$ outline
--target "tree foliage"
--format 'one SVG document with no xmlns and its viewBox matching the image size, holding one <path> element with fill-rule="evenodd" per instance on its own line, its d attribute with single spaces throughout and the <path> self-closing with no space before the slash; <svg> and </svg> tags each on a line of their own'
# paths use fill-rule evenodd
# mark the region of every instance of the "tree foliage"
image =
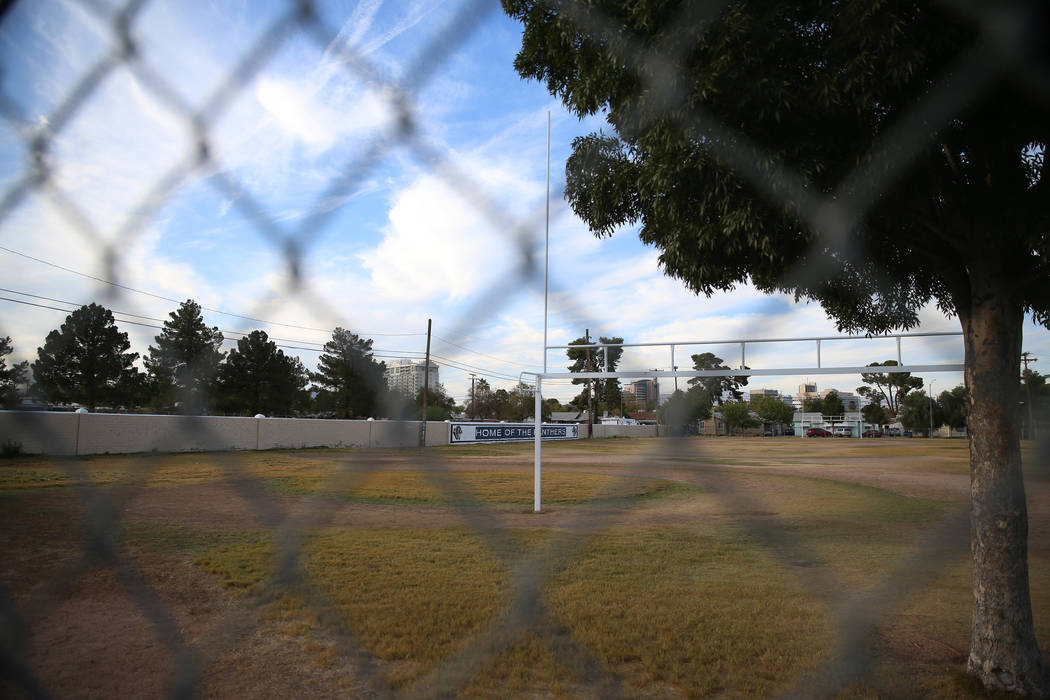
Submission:
<svg viewBox="0 0 1050 700">
<path fill-rule="evenodd" d="M 727 402 L 722 404 L 719 409 L 721 413 L 728 432 L 732 435 L 737 433 L 739 429 L 758 426 L 758 422 L 754 418 L 751 413 L 751 408 L 747 402 Z"/>
<path fill-rule="evenodd" d="M 823 416 L 823 399 L 820 397 L 805 397 L 803 400 L 803 412 L 810 413 L 821 413 Z"/>
<path fill-rule="evenodd" d="M 940 410 L 940 416 L 943 422 L 952 428 L 959 429 L 966 427 L 969 410 L 969 397 L 965 386 L 959 385 L 949 391 L 942 392 L 938 397 L 936 402 Z"/>
<path fill-rule="evenodd" d="M 153 386 L 154 398 L 158 406 L 165 408 L 178 407 L 182 413 L 197 414 L 206 411 L 213 403 L 215 384 L 224 354 L 219 350 L 225 338 L 217 327 L 208 327 L 204 322 L 200 305 L 189 298 L 169 315 L 144 361 Z"/>
<path fill-rule="evenodd" d="M 906 372 L 882 373 L 861 373 L 862 381 L 869 386 L 858 387 L 856 392 L 872 401 L 884 401 L 886 407 L 892 415 L 897 416 L 900 410 L 901 400 L 911 391 L 923 387 L 923 380 Z M 894 360 L 888 360 L 882 363 L 874 362 L 869 364 L 870 367 L 889 366 L 898 366 L 898 362 Z"/>
<path fill-rule="evenodd" d="M 236 349 L 231 350 L 220 370 L 218 403 L 224 410 L 246 415 L 263 414 L 269 416 L 286 416 L 304 404 L 306 386 L 308 382 L 307 371 L 298 358 L 286 356 L 267 335 L 264 331 L 256 330 L 238 340 Z"/>
<path fill-rule="evenodd" d="M 495 394 L 487 380 L 479 377 L 474 383 L 471 396 L 467 403 L 466 412 L 471 419 L 498 419 L 500 407 Z"/>
<path fill-rule="evenodd" d="M 794 416 L 794 411 L 793 407 L 778 399 L 770 397 L 765 397 L 757 402 L 755 409 L 762 420 L 775 425 L 780 426 L 787 424 L 792 423 Z"/>
<path fill-rule="evenodd" d="M 932 412 L 932 426 L 934 430 L 944 424 L 944 417 L 938 403 L 934 401 L 923 391 L 908 393 L 901 401 L 900 412 L 898 417 L 902 425 L 906 429 L 918 432 L 927 433 L 931 430 L 931 410 Z"/>
<path fill-rule="evenodd" d="M 748 377 L 695 377 L 689 380 L 689 385 L 705 392 L 714 404 L 722 404 L 726 394 L 734 401 L 738 402 L 742 400 L 743 395 L 739 388 L 748 384 Z M 723 359 L 709 352 L 691 355 L 694 370 L 727 370 L 731 368 L 724 364 Z"/>
<path fill-rule="evenodd" d="M 603 371 L 606 367 L 605 360 L 608 355 L 608 371 L 615 371 L 623 353 L 623 347 L 579 348 L 569 347 L 566 353 L 572 363 L 568 368 L 570 372 Z M 593 397 L 596 415 L 602 410 L 618 409 L 622 396 L 622 389 L 618 379 L 600 380 L 573 379 L 572 384 L 589 384 Z M 601 336 L 596 340 L 592 339 L 589 344 L 584 336 L 569 343 L 569 345 L 580 345 L 602 343 L 616 344 L 625 342 L 622 337 L 609 337 Z M 587 408 L 586 389 L 571 402 L 581 409 Z"/>
<path fill-rule="evenodd" d="M 822 416 L 841 416 L 845 414 L 845 407 L 843 402 L 837 391 L 831 390 L 823 398 L 821 409 Z"/>
<path fill-rule="evenodd" d="M 51 331 L 37 352 L 37 360 L 31 365 L 36 382 L 49 401 L 81 403 L 92 410 L 103 404 L 116 405 L 126 393 L 126 387 L 134 381 L 138 371 L 132 364 L 139 354 L 128 352 L 131 346 L 127 334 L 118 330 L 111 311 L 102 306 L 92 303 L 69 314 L 59 329 Z"/>
<path fill-rule="evenodd" d="M 13 352 L 10 337 L 0 337 L 0 407 L 7 408 L 12 408 L 17 404 L 19 396 L 18 385 L 27 380 L 29 363 L 25 361 L 7 366 L 6 356 Z"/>
<path fill-rule="evenodd" d="M 381 409 L 386 392 L 385 363 L 376 361 L 373 356 L 372 339 L 364 339 L 345 329 L 338 327 L 333 331 L 332 338 L 323 346 L 323 352 L 318 359 L 317 372 L 310 373 L 310 379 L 326 391 L 325 398 L 339 418 L 361 418 L 374 417 Z"/>
<path fill-rule="evenodd" d="M 642 240 L 659 248 L 661 266 L 695 291 L 709 294 L 748 282 L 765 292 L 785 292 L 819 302 L 843 330 L 876 333 L 918 325 L 918 310 L 931 302 L 958 316 L 963 330 L 971 404 L 972 552 L 974 560 L 974 620 L 967 669 L 990 688 L 1050 696 L 1050 673 L 1035 640 L 1028 583 L 1027 527 L 1017 415 L 1001 407 L 1018 405 L 1017 375 L 1024 313 L 1050 327 L 1050 177 L 1043 160 L 1050 137 L 1050 101 L 1028 81 L 1013 79 L 1027 62 L 1046 62 L 1050 18 L 1043 3 L 1010 4 L 1010 39 L 999 41 L 974 18 L 977 9 L 957 14 L 956 6 L 903 0 L 873 4 L 832 2 L 735 2 L 716 6 L 672 1 L 550 3 L 543 0 L 502 0 L 507 13 L 525 26 L 515 66 L 521 76 L 539 80 L 578 116 L 604 115 L 613 131 L 577 138 L 566 166 L 566 199 L 599 237 L 637 222 Z M 1011 61 L 997 54 L 1008 45 Z"/>
<path fill-rule="evenodd" d="M 668 400 L 657 409 L 658 418 L 659 422 L 667 427 L 672 435 L 696 434 L 697 429 L 697 421 L 712 418 L 712 404 L 708 395 L 700 390 L 692 390 L 685 392 L 679 390 L 674 392 Z"/>
<path fill-rule="evenodd" d="M 893 418 L 886 408 L 882 406 L 880 402 L 876 401 L 864 406 L 860 411 L 864 421 L 872 425 L 881 426 L 889 424 Z"/>
</svg>

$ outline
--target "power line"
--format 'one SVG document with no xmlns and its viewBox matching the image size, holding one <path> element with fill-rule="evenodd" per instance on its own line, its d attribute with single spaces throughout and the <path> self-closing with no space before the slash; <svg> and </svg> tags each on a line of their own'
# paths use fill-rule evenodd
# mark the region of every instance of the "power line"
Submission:
<svg viewBox="0 0 1050 700">
<path fill-rule="evenodd" d="M 84 305 L 73 302 L 8 289 L 0 288 L 3 291 L 76 307 L 71 309 L 0 296 L 0 300 L 30 306 L 68 313 Z M 475 372 L 491 378 L 507 381 L 517 381 L 517 377 L 432 354 L 434 358 L 442 360 L 447 367 L 466 372 Z M 319 353 L 324 353 L 324 347 L 307 347 L 307 345 L 324 346 L 320 343 L 269 337 L 279 348 Z M 164 330 L 163 326 L 119 317 L 125 316 L 163 323 L 166 320 L 115 310 L 110 310 L 120 323 L 160 330 Z M 383 359 L 420 359 L 421 351 L 382 349 L 373 349 L 373 356 Z M 229 335 L 248 336 L 250 332 L 219 329 L 224 335 L 224 342 L 236 343 L 237 339 L 225 336 Z M 301 343 L 304 345 L 294 345 L 289 343 Z"/>
<path fill-rule="evenodd" d="M 433 337 L 443 343 L 456 347 L 474 354 L 492 359 L 502 363 L 523 367 L 528 367 L 529 365 L 514 361 L 507 360 L 502 358 L 484 353 L 453 342 L 438 336 Z"/>
<path fill-rule="evenodd" d="M 175 299 L 147 291 L 135 288 L 70 268 L 8 248 L 0 245 L 0 250 L 25 258 L 56 269 L 107 284 L 120 289 L 181 305 L 184 300 Z M 277 326 L 328 333 L 333 329 L 326 329 L 276 322 L 208 307 L 202 306 L 204 310 L 214 313 L 273 326 Z M 361 335 L 380 337 L 392 337 L 421 336 L 425 333 L 362 333 Z"/>
</svg>

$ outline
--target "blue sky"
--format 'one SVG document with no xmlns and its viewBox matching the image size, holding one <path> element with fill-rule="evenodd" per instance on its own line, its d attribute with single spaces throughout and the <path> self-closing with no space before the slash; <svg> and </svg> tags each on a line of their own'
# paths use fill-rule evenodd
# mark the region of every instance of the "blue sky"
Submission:
<svg viewBox="0 0 1050 700">
<path fill-rule="evenodd" d="M 542 272 L 547 114 L 551 113 L 550 344 L 564 344 L 584 333 L 622 336 L 629 342 L 836 335 L 834 325 L 818 306 L 758 294 L 747 286 L 709 298 L 696 296 L 659 271 L 656 251 L 641 244 L 631 229 L 597 241 L 567 209 L 560 193 L 572 138 L 602 128 L 600 120 L 577 121 L 538 84 L 521 80 L 511 67 L 521 32 L 494 4 L 468 7 L 469 31 L 455 32 L 437 59 L 425 52 L 465 7 L 453 2 L 318 2 L 324 37 L 298 29 L 273 46 L 257 71 L 217 111 L 209 109 L 230 74 L 288 8 L 283 2 L 148 2 L 129 24 L 142 70 L 110 70 L 68 120 L 56 122 L 56 110 L 99 61 L 116 47 L 112 23 L 75 4 L 36 0 L 17 3 L 0 26 L 1 91 L 21 117 L 0 122 L 0 196 L 9 197 L 30 170 L 26 144 L 49 126 L 55 131 L 48 153 L 52 187 L 31 191 L 0 212 L 0 264 L 3 276 L 0 335 L 11 335 L 17 359 L 32 359 L 48 331 L 59 326 L 66 314 L 24 302 L 66 309 L 95 300 L 113 309 L 137 352 L 145 354 L 159 324 L 181 299 L 193 298 L 207 308 L 206 321 L 225 330 L 231 348 L 239 333 L 262 328 L 312 368 L 332 328 L 339 325 L 371 338 L 383 358 L 418 356 L 424 350 L 427 319 L 432 318 L 442 382 L 461 402 L 469 392 L 470 370 L 507 389 L 520 373 L 542 366 L 543 275 L 522 275 L 522 262 L 532 255 L 532 272 Z M 821 354 L 825 365 L 866 363 L 896 357 L 893 341 L 825 343 Z M 816 362 L 812 343 L 748 348 L 749 366 L 796 367 Z M 962 361 L 961 341 L 905 341 L 906 362 Z M 212 161 L 204 168 L 182 170 L 197 151 L 188 119 L 164 94 L 192 113 L 204 113 Z M 131 214 L 173 169 L 185 174 L 144 221 Z M 628 350 L 623 369 L 670 368 L 669 350 Z M 1027 323 L 1025 348 L 1050 364 L 1050 334 Z M 957 331 L 958 322 L 932 308 L 922 311 L 922 331 Z M 740 356 L 737 346 L 677 348 L 679 367 L 691 352 L 710 350 L 732 362 Z M 752 380 L 752 385 L 794 392 L 804 376 Z M 416 128 L 412 141 L 398 140 L 399 104 L 406 105 Z M 859 377 L 814 377 L 821 387 L 855 388 Z M 299 279 L 291 274 L 284 246 L 291 240 L 299 247 Z M 961 375 L 938 375 L 937 391 L 961 383 Z M 167 91 L 161 94 L 145 74 L 161 75 Z M 576 392 L 559 385 L 546 394 L 567 398 Z M 566 365 L 562 352 L 548 356 L 551 369 Z M 358 66 L 350 66 L 343 46 L 353 47 Z M 332 182 L 349 174 L 348 185 L 332 192 Z M 137 291 L 118 288 L 87 276 L 110 280 Z"/>
</svg>

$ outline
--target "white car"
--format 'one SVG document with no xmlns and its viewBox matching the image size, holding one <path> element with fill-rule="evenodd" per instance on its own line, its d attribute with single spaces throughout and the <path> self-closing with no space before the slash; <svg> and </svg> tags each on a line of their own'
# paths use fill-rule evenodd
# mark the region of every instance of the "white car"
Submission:
<svg viewBox="0 0 1050 700">
<path fill-rule="evenodd" d="M 852 437 L 852 427 L 847 427 L 840 426 L 833 429 L 833 435 L 836 437 Z"/>
</svg>

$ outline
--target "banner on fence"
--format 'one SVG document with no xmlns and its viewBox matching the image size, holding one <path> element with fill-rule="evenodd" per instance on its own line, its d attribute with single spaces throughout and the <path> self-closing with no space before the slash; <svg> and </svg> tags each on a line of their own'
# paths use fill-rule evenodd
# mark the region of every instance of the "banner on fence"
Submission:
<svg viewBox="0 0 1050 700">
<path fill-rule="evenodd" d="M 530 423 L 452 423 L 450 427 L 450 444 L 490 442 L 525 441 L 535 439 L 535 425 Z M 541 429 L 541 440 L 556 440 L 577 439 L 579 435 L 579 426 L 575 424 L 542 424 Z"/>
</svg>

